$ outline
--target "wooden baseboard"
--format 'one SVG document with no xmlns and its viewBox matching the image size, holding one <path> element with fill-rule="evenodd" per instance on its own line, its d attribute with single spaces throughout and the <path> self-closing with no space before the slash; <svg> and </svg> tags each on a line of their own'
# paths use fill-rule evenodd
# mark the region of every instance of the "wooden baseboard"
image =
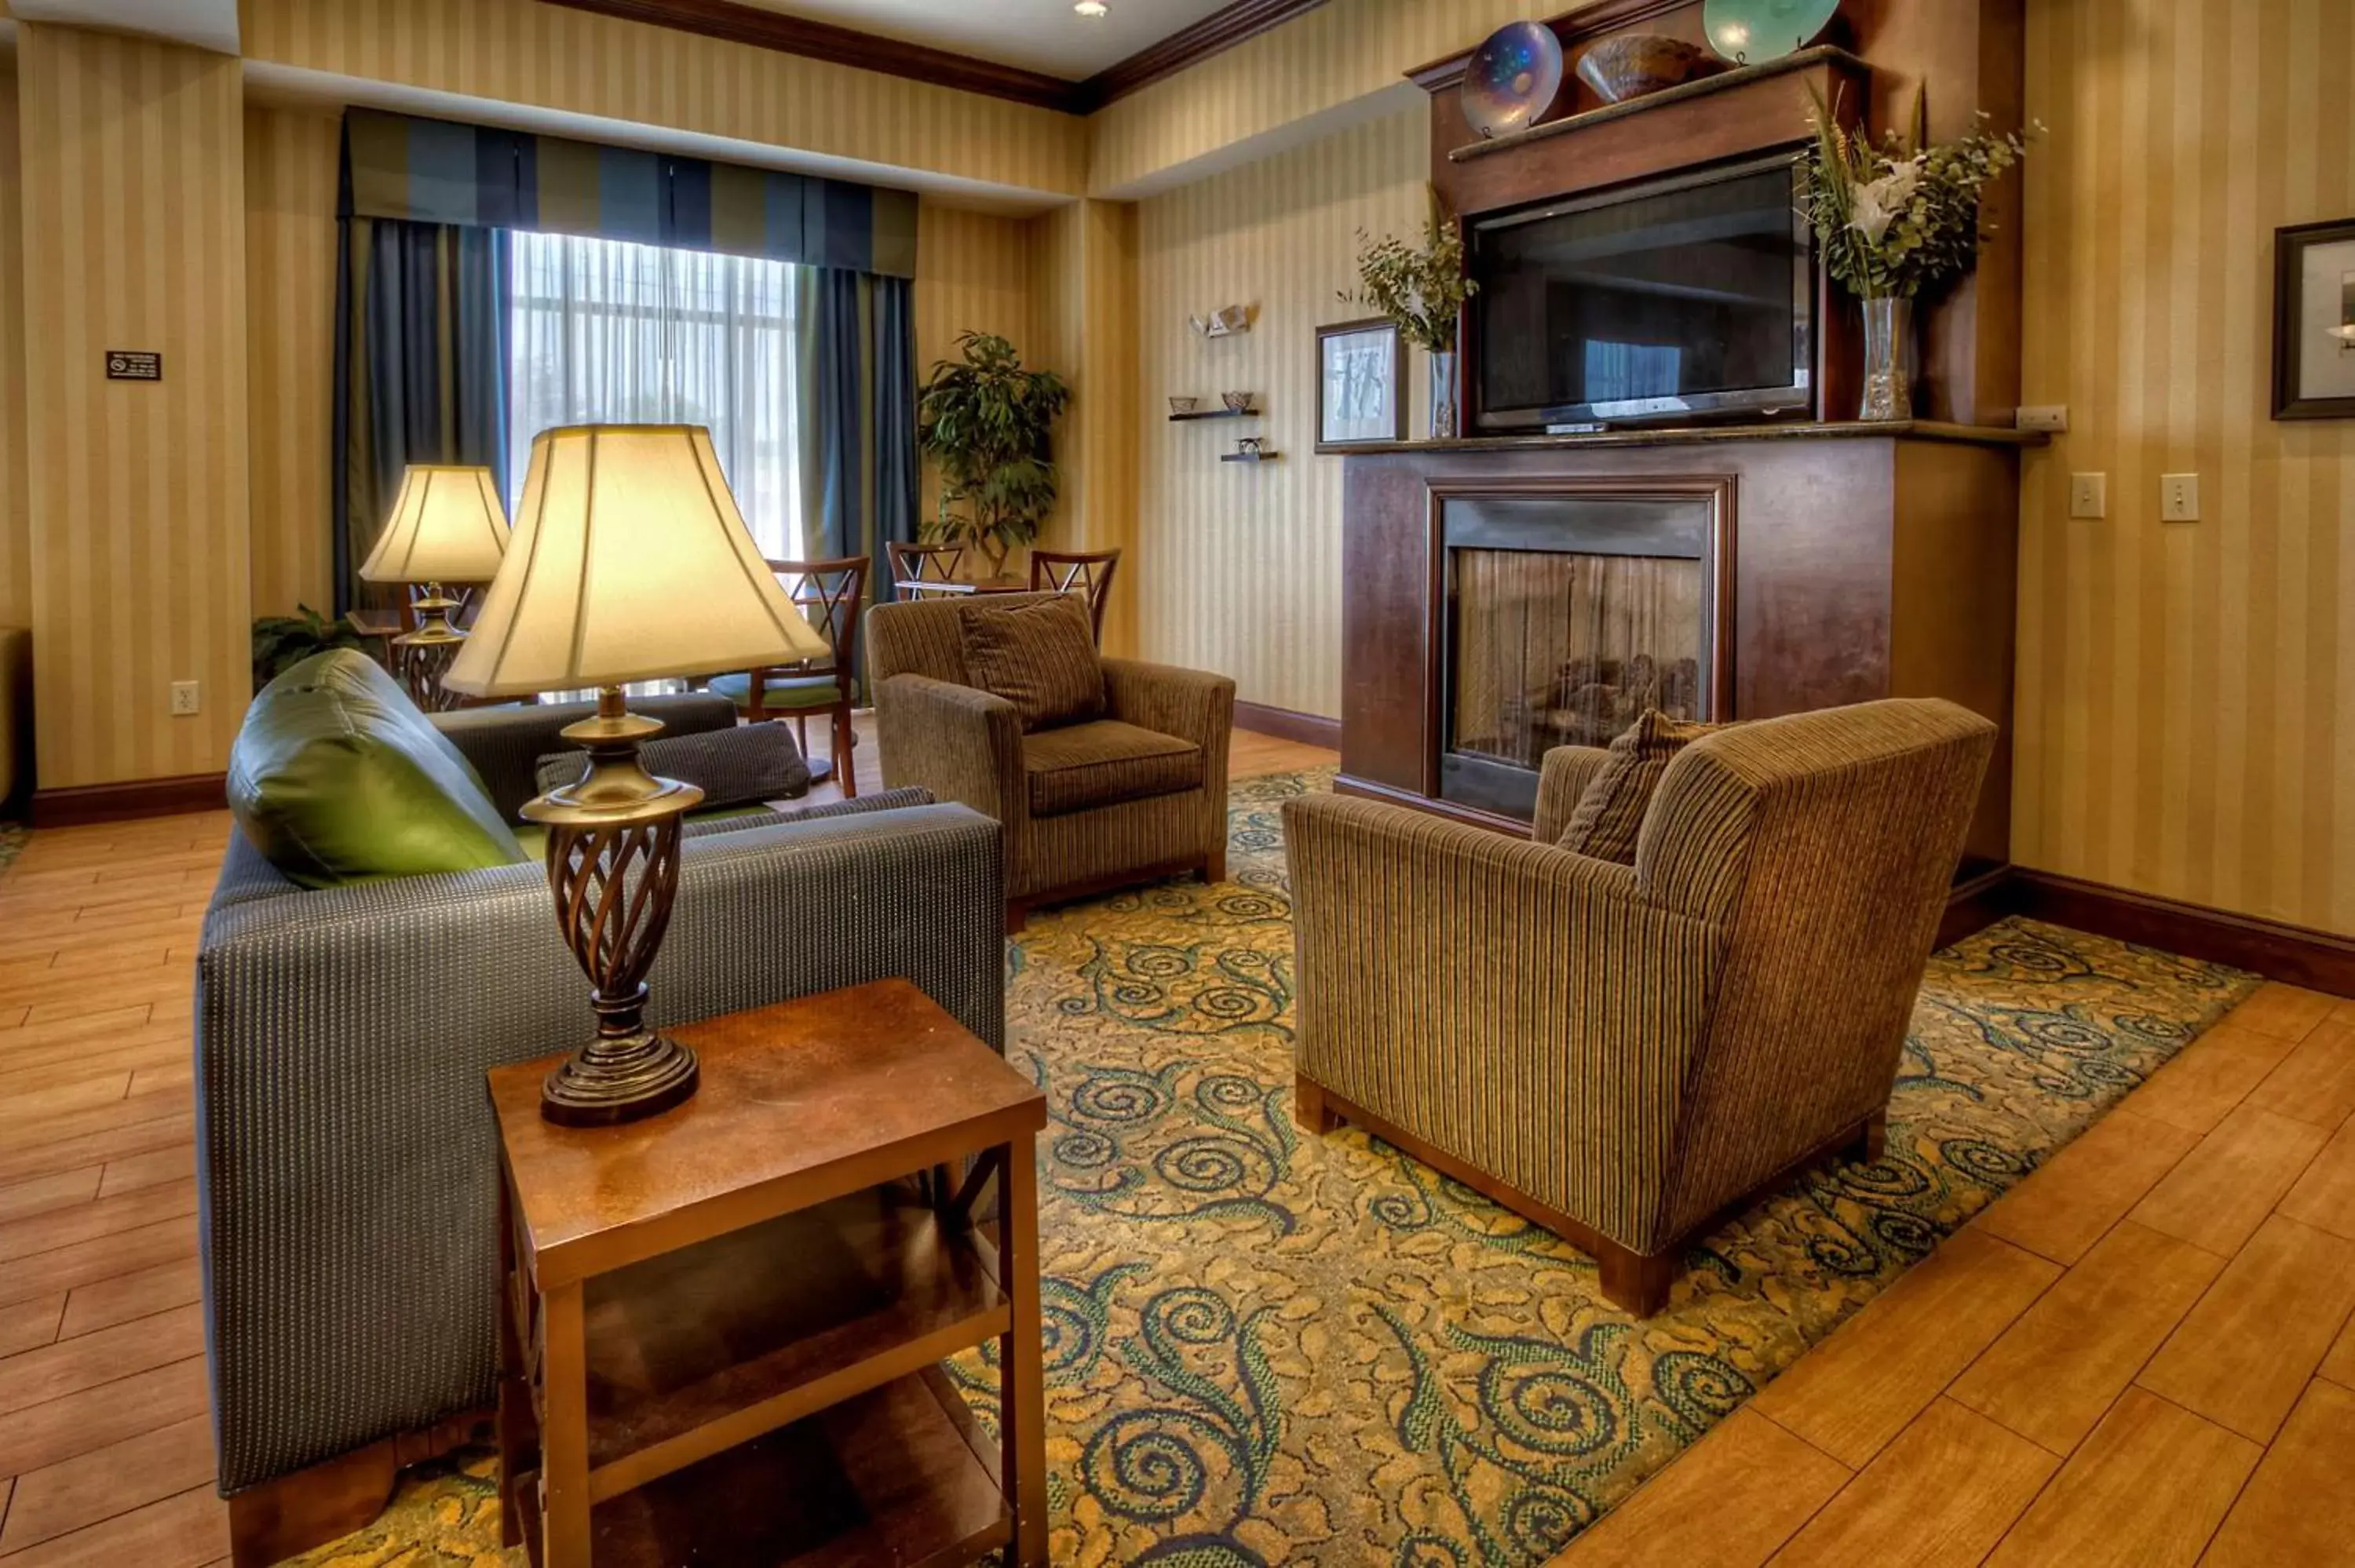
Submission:
<svg viewBox="0 0 2355 1568">
<path fill-rule="evenodd" d="M 2013 876 L 2013 911 L 2030 917 L 2188 957 L 2252 970 L 2272 980 L 2346 997 L 2355 997 L 2355 938 L 2231 912 L 2045 872 L 2016 867 Z"/>
<path fill-rule="evenodd" d="M 2355 938 L 2213 908 L 2056 874 L 2005 865 L 1957 885 L 1938 934 L 1939 946 L 1946 946 L 2005 916 L 2017 915 L 2193 959 L 2244 969 L 2271 980 L 2341 996 L 2355 997 Z"/>
<path fill-rule="evenodd" d="M 37 790 L 31 800 L 31 818 L 34 828 L 55 828 L 143 818 L 218 810 L 225 806 L 225 774 L 215 773 Z"/>
<path fill-rule="evenodd" d="M 1233 722 L 1236 728 L 1302 744 L 1338 750 L 1342 732 L 1338 720 L 1238 700 L 1234 705 Z"/>
<path fill-rule="evenodd" d="M 1947 908 L 1936 933 L 1935 947 L 1945 948 L 2013 913 L 2013 882 L 2015 868 L 2005 863 L 1957 882 L 1950 894 Z"/>
</svg>

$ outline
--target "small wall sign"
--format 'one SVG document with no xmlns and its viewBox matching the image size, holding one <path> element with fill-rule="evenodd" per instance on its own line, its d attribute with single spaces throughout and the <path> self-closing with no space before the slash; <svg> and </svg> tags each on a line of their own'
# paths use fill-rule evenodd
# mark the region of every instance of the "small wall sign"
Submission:
<svg viewBox="0 0 2355 1568">
<path fill-rule="evenodd" d="M 162 377 L 160 352 L 115 350 L 108 350 L 105 355 L 107 379 L 112 380 L 160 381 Z"/>
</svg>

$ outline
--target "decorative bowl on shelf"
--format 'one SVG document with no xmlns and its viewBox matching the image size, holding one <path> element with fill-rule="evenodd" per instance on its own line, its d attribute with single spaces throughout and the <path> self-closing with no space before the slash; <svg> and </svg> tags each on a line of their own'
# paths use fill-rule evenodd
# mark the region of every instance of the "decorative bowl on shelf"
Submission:
<svg viewBox="0 0 2355 1568">
<path fill-rule="evenodd" d="M 1526 129 L 1542 118 L 1560 92 L 1563 77 L 1563 58 L 1559 37 L 1541 21 L 1508 23 L 1481 44 L 1471 58 L 1461 88 L 1462 108 L 1470 125 L 1486 140 Z"/>
<path fill-rule="evenodd" d="M 1175 415 L 1189 414 L 1198 411 L 1201 401 L 1198 397 L 1187 396 L 1171 396 L 1167 399 L 1171 413 Z"/>
<path fill-rule="evenodd" d="M 1231 412 L 1245 413 L 1251 411 L 1255 395 L 1249 392 L 1228 391 L 1221 394 L 1225 408 Z"/>
<path fill-rule="evenodd" d="M 1839 0 L 1704 0 L 1702 26 L 1712 48 L 1722 58 L 1738 65 L 1758 65 L 1808 47 L 1827 29 L 1838 11 Z"/>
<path fill-rule="evenodd" d="M 1578 62 L 1577 76 L 1608 103 L 1618 103 L 1721 71 L 1723 65 L 1700 46 L 1663 35 L 1627 33 L 1605 37 L 1588 48 Z"/>
</svg>

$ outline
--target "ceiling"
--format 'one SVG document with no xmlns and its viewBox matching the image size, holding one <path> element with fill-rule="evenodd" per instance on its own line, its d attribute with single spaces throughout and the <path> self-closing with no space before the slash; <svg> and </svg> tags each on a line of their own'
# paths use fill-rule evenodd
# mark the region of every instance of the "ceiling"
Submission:
<svg viewBox="0 0 2355 1568">
<path fill-rule="evenodd" d="M 1229 0 L 1104 0 L 1110 14 L 1092 19 L 1075 14 L 1071 0 L 743 0 L 762 9 L 826 22 L 1074 80 L 1083 79 L 1224 8 Z"/>
</svg>

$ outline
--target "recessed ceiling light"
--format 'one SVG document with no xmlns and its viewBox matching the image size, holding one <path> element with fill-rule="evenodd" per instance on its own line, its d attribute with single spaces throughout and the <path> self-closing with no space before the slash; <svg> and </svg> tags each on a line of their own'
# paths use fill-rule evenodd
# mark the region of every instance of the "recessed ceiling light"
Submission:
<svg viewBox="0 0 2355 1568">
<path fill-rule="evenodd" d="M 1080 16 L 1092 18 L 1100 18 L 1108 14 L 1108 7 L 1103 0 L 1076 0 L 1073 9 Z"/>
</svg>

